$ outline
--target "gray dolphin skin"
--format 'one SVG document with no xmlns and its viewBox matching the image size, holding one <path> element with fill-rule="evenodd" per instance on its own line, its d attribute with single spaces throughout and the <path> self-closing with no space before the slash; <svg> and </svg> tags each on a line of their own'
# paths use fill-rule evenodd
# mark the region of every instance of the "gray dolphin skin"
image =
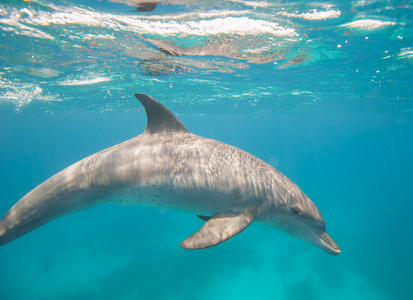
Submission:
<svg viewBox="0 0 413 300">
<path fill-rule="evenodd" d="M 68 167 L 42 183 L 19 200 L 0 220 L 0 246 L 5 244 L 56 218 L 102 204 L 139 205 L 159 207 L 194 213 L 206 222 L 199 230 L 180 244 L 184 249 L 202 249 L 217 245 L 231 238 L 241 232 L 255 221 L 283 230 L 295 237 L 311 243 L 330 254 L 336 255 L 340 254 L 340 247 L 327 235 L 324 219 L 316 206 L 294 183 L 268 164 L 248 153 L 224 143 L 191 134 L 179 120 L 159 102 L 145 94 L 134 94 L 143 105 L 147 115 L 147 126 L 144 132 L 138 136 L 85 158 Z"/>
</svg>

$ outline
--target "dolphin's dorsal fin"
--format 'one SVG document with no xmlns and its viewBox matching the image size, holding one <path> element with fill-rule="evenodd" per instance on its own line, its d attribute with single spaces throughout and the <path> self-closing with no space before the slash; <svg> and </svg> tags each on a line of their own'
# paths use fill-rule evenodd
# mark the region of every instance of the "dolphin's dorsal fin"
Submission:
<svg viewBox="0 0 413 300">
<path fill-rule="evenodd" d="M 207 216 L 199 215 L 197 215 L 198 218 L 204 221 L 208 221 L 211 217 Z"/>
<path fill-rule="evenodd" d="M 250 214 L 237 214 L 229 212 L 224 213 L 215 213 L 201 228 L 201 229 L 185 240 L 181 243 L 181 247 L 191 250 L 202 249 L 215 246 L 231 238 L 239 233 L 249 226 L 253 221 L 253 216 Z"/>
<path fill-rule="evenodd" d="M 188 132 L 184 125 L 177 119 L 175 115 L 170 112 L 166 107 L 156 100 L 144 94 L 136 93 L 135 96 L 142 104 L 144 106 L 147 116 L 147 126 L 145 132 L 152 133 L 150 134 L 169 132 Z"/>
</svg>

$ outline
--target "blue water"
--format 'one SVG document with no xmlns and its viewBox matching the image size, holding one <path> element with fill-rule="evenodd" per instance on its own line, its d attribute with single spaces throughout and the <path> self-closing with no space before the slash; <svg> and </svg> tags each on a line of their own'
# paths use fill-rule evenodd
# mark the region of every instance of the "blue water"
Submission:
<svg viewBox="0 0 413 300">
<path fill-rule="evenodd" d="M 238 236 L 216 247 L 200 251 L 190 251 L 180 248 L 179 243 L 199 229 L 204 222 L 193 215 L 169 210 L 140 207 L 101 206 L 55 220 L 0 248 L 0 300 L 89 299 L 354 299 L 412 299 L 413 265 L 413 114 L 413 7 L 411 1 L 331 1 L 327 3 L 299 1 L 162 1 L 153 12 L 139 12 L 129 4 L 104 1 L 35 1 L 0 2 L 0 214 L 4 213 L 25 194 L 55 173 L 88 155 L 138 135 L 146 126 L 145 113 L 133 94 L 137 92 L 148 94 L 165 104 L 191 132 L 239 147 L 271 164 L 296 183 L 316 204 L 324 216 L 329 234 L 341 247 L 342 253 L 336 258 L 311 245 L 268 227 L 253 224 Z"/>
</svg>

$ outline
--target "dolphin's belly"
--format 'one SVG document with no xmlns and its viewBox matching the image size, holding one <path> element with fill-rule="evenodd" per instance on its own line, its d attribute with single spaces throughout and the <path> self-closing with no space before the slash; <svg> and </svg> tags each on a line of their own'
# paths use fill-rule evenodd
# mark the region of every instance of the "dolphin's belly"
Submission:
<svg viewBox="0 0 413 300">
<path fill-rule="evenodd" d="M 138 205 L 176 210 L 205 215 L 211 215 L 217 212 L 226 212 L 231 211 L 235 212 L 242 211 L 245 207 L 245 203 L 239 199 L 235 199 L 234 195 L 228 194 L 221 191 L 187 187 L 183 188 L 171 182 L 155 183 L 149 182 L 137 184 L 120 189 L 102 202 L 107 203 L 125 206 L 134 205 Z"/>
</svg>

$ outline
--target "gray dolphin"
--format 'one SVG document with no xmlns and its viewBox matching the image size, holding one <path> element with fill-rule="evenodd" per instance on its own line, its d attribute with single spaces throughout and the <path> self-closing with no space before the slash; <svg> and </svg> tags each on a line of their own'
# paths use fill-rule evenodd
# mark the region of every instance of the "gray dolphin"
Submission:
<svg viewBox="0 0 413 300">
<path fill-rule="evenodd" d="M 235 236 L 255 221 L 283 230 L 296 237 L 309 242 L 331 254 L 336 255 L 340 254 L 340 248 L 327 234 L 324 220 L 317 207 L 294 183 L 268 164 L 248 153 L 224 143 L 191 134 L 179 120 L 166 108 L 156 100 L 144 94 L 134 94 L 143 105 L 147 115 L 147 126 L 144 132 L 138 136 L 85 158 L 61 171 L 38 186 L 23 197 L 0 219 L 0 246 L 5 244 L 56 218 L 101 204 L 108 203 L 123 205 L 133 204 L 160 207 L 194 213 L 207 222 L 198 231 L 181 243 L 182 247 L 188 249 L 202 249 L 217 245 Z"/>
</svg>

